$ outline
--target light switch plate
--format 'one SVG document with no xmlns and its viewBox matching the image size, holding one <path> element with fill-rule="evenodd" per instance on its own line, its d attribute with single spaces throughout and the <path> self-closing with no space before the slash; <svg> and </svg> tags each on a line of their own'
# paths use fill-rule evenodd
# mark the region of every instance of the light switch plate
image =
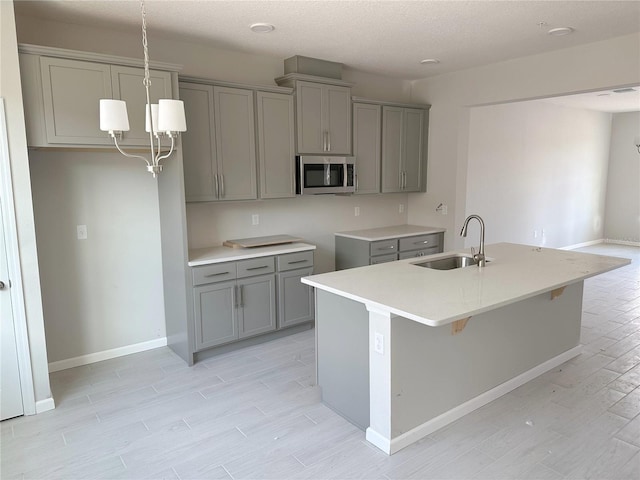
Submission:
<svg viewBox="0 0 640 480">
<path fill-rule="evenodd" d="M 83 240 L 87 239 L 88 236 L 87 227 L 86 225 L 77 225 L 77 239 L 79 240 Z"/>
<path fill-rule="evenodd" d="M 384 353 L 384 336 L 380 333 L 375 332 L 374 337 L 374 350 L 378 353 L 383 355 Z"/>
</svg>

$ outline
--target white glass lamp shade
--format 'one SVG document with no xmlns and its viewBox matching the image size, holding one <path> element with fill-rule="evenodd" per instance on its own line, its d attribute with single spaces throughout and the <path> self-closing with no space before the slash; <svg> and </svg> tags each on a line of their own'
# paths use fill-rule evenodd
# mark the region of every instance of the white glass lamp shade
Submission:
<svg viewBox="0 0 640 480">
<path fill-rule="evenodd" d="M 130 131 L 126 102 L 121 100 L 104 99 L 100 99 L 100 130 L 105 131 Z"/>
<path fill-rule="evenodd" d="M 153 133 L 160 131 L 158 128 L 158 116 L 159 104 L 151 104 L 151 115 L 153 127 Z M 145 105 L 145 132 L 151 132 L 152 130 L 150 122 L 149 114 L 149 110 L 147 105 Z"/>
<path fill-rule="evenodd" d="M 183 101 L 178 100 L 164 99 L 159 99 L 158 118 L 158 124 L 157 129 L 161 132 L 182 132 L 186 131 L 186 121 Z"/>
</svg>

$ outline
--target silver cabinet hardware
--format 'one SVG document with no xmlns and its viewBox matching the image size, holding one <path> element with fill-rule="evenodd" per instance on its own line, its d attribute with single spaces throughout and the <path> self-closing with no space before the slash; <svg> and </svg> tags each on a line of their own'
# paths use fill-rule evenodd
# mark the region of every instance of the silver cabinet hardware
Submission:
<svg viewBox="0 0 640 480">
<path fill-rule="evenodd" d="M 263 265 L 261 266 L 246 268 L 247 272 L 248 271 L 258 270 L 268 268 L 270 267 L 267 265 Z"/>
<path fill-rule="evenodd" d="M 224 179 L 224 175 L 222 174 L 220 174 L 220 189 L 221 191 L 220 198 L 224 198 L 225 196 L 225 190 Z"/>
<path fill-rule="evenodd" d="M 429 240 L 427 240 L 423 241 L 413 242 L 414 245 L 427 245 L 429 242 Z"/>
<path fill-rule="evenodd" d="M 396 247 L 393 245 L 389 245 L 391 246 L 383 247 L 378 247 L 377 250 L 392 250 Z"/>
<path fill-rule="evenodd" d="M 0 281 L 0 290 L 2 290 L 6 288 L 6 284 L 2 281 Z"/>
<path fill-rule="evenodd" d="M 290 265 L 302 263 L 305 263 L 309 261 L 305 259 L 301 259 L 303 260 L 289 261 L 288 264 Z"/>
<path fill-rule="evenodd" d="M 330 131 L 327 131 L 327 151 L 331 152 L 331 146 Z"/>
<path fill-rule="evenodd" d="M 221 197 L 220 196 L 219 189 L 219 185 L 218 174 L 214 175 L 215 196 L 217 198 Z"/>
<path fill-rule="evenodd" d="M 220 273 L 207 274 L 203 276 L 208 278 L 210 277 L 214 277 L 222 275 L 226 275 L 230 273 L 231 272 L 226 271 L 224 272 L 218 272 Z"/>
<path fill-rule="evenodd" d="M 243 294 L 243 285 L 240 285 L 239 288 L 239 297 L 238 306 L 240 307 L 244 307 Z"/>
</svg>

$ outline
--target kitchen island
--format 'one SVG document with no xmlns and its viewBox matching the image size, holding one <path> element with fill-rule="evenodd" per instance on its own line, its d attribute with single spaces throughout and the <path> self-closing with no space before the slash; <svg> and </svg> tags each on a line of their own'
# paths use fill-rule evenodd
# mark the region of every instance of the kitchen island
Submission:
<svg viewBox="0 0 640 480">
<path fill-rule="evenodd" d="M 628 264 L 630 260 L 521 245 L 503 243 L 486 246 L 488 264 L 482 268 L 473 266 L 448 270 L 433 270 L 416 264 L 446 256 L 453 252 L 305 277 L 302 282 L 315 287 L 316 309 L 317 376 L 324 403 L 366 431 L 366 439 L 387 453 L 391 454 L 579 354 L 583 280 Z"/>
</svg>

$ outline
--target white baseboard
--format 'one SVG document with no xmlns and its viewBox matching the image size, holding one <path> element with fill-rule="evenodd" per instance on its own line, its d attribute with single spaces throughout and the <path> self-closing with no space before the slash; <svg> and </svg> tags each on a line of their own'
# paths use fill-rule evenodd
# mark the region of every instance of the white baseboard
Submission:
<svg viewBox="0 0 640 480">
<path fill-rule="evenodd" d="M 508 393 L 531 380 L 580 354 L 583 346 L 579 345 L 521 374 L 474 398 L 424 423 L 401 435 L 390 440 L 372 431 L 370 440 L 370 429 L 367 429 L 367 440 L 377 446 L 386 453 L 392 454 L 412 444 L 418 440 L 451 423 L 465 415 Z"/>
<path fill-rule="evenodd" d="M 610 244 L 614 244 L 630 246 L 640 247 L 640 242 L 630 241 L 620 240 L 610 239 L 606 239 L 605 238 L 604 243 Z"/>
<path fill-rule="evenodd" d="M 606 240 L 602 239 L 596 239 L 598 240 L 594 240 L 580 243 L 563 247 L 560 247 L 559 250 L 572 250 L 576 249 L 593 245 L 600 244 L 604 242 L 606 242 Z"/>
<path fill-rule="evenodd" d="M 36 402 L 36 406 L 35 413 L 38 414 L 51 410 L 55 409 L 55 403 L 53 398 L 49 396 L 49 398 L 42 400 Z"/>
<path fill-rule="evenodd" d="M 50 373 L 66 369 L 89 364 L 131 354 L 162 347 L 167 345 L 167 338 L 163 337 L 157 339 L 98 352 L 79 356 L 67 359 L 49 363 L 48 366 Z"/>
</svg>

